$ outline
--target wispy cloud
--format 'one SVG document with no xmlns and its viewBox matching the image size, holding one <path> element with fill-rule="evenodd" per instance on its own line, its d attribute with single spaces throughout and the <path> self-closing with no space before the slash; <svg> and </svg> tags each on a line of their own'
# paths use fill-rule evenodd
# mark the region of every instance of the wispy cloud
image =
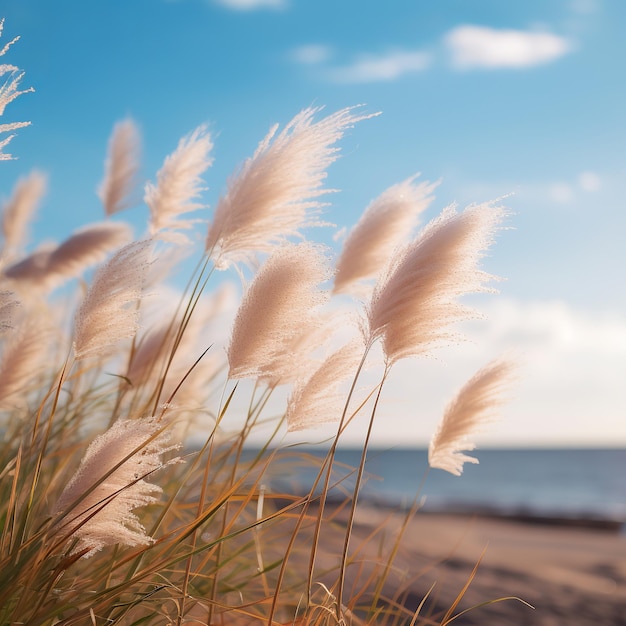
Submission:
<svg viewBox="0 0 626 626">
<path fill-rule="evenodd" d="M 547 195 L 555 202 L 561 204 L 568 204 L 573 202 L 580 196 L 580 192 L 591 193 L 600 192 L 603 186 L 601 177 L 597 173 L 590 171 L 583 171 L 577 177 L 575 181 L 566 182 L 560 181 L 550 184 Z"/>
<path fill-rule="evenodd" d="M 213 0 L 214 3 L 233 10 L 242 11 L 250 11 L 260 9 L 281 9 L 286 7 L 288 3 L 288 0 Z"/>
<path fill-rule="evenodd" d="M 524 31 L 507 29 L 499 30 L 483 26 L 463 25 L 448 32 L 443 41 L 451 57 L 451 64 L 458 69 L 483 68 L 489 69 L 504 68 L 524 68 L 549 63 L 561 57 L 571 51 L 572 47 L 571 43 L 563 37 L 547 32 Z"/>
<path fill-rule="evenodd" d="M 306 45 L 300 46 L 291 51 L 291 58 L 294 62 L 305 65 L 316 65 L 327 62 L 332 58 L 333 52 L 332 47 L 322 44 L 310 44 Z"/>
<path fill-rule="evenodd" d="M 322 77 L 332 82 L 345 84 L 356 83 L 389 82 L 408 74 L 424 71 L 430 64 L 432 55 L 424 51 L 418 50 L 391 50 L 380 54 L 364 53 L 354 56 L 352 60 L 343 64 L 333 63 L 335 51 L 331 46 L 320 44 L 301 45 L 290 52 L 290 59 L 300 65 L 316 66 L 320 69 Z"/>
</svg>

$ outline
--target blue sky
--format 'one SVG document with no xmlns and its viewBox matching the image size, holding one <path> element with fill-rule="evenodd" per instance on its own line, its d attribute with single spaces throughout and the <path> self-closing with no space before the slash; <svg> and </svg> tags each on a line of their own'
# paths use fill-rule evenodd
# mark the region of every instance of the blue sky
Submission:
<svg viewBox="0 0 626 626">
<path fill-rule="evenodd" d="M 419 171 L 429 180 L 442 179 L 431 215 L 451 202 L 481 202 L 514 192 L 506 201 L 515 214 L 484 265 L 508 280 L 499 285 L 501 295 L 477 300 L 489 320 L 468 330 L 474 343 L 429 363 L 404 363 L 388 393 L 392 418 L 378 434 L 379 441 L 425 440 L 449 396 L 485 360 L 509 348 L 526 362 L 515 397 L 499 424 L 480 441 L 496 444 L 626 444 L 626 293 L 623 276 L 626 265 L 626 81 L 624 76 L 626 4 L 618 0 L 531 0 L 524 2 L 469 0 L 363 2 L 359 0 L 117 0 L 82 2 L 75 0 L 4 0 L 0 12 L 6 18 L 2 42 L 20 34 L 21 39 L 2 60 L 25 69 L 24 85 L 37 89 L 8 106 L 2 121 L 31 120 L 33 126 L 20 130 L 8 150 L 19 158 L 0 167 L 0 198 L 8 196 L 15 180 L 35 167 L 49 174 L 49 191 L 34 230 L 33 240 L 60 239 L 79 226 L 103 218 L 95 190 L 101 178 L 106 145 L 113 123 L 129 115 L 139 123 L 144 141 L 144 178 L 153 179 L 165 156 L 174 149 L 180 137 L 206 121 L 215 138 L 215 163 L 207 174 L 206 204 L 214 206 L 227 178 L 275 122 L 285 123 L 308 105 L 324 105 L 328 112 L 359 103 L 383 115 L 360 123 L 342 142 L 342 158 L 330 168 L 328 185 L 342 191 L 333 195 L 328 217 L 339 226 L 352 225 L 368 202 L 389 186 Z M 424 405 L 423 392 L 399 402 L 408 382 L 434 375 L 439 383 L 425 383 L 429 398 Z M 148 211 L 140 206 L 127 214 L 141 233 Z"/>
</svg>

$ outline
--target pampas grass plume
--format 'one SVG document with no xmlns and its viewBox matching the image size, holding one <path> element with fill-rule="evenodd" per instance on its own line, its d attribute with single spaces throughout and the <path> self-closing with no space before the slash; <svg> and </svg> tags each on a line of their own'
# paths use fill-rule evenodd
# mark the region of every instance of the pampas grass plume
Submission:
<svg viewBox="0 0 626 626">
<path fill-rule="evenodd" d="M 0 116 L 4 114 L 4 110 L 8 104 L 24 93 L 33 92 L 32 88 L 20 91 L 18 89 L 19 85 L 24 74 L 15 66 L 7 64 L 0 64 L 0 77 L 7 73 L 11 76 L 2 84 L 0 84 Z M 0 133 L 8 132 L 23 127 L 28 126 L 31 122 L 13 122 L 11 123 L 0 124 Z M 3 150 L 13 138 L 14 134 L 0 140 L 0 160 L 9 160 L 13 158 L 10 154 L 3 152 Z M 0 56 L 3 56 L 8 50 L 20 37 L 16 37 L 0 48 Z M 0 21 L 0 35 L 1 37 L 4 24 L 4 17 Z"/>
<path fill-rule="evenodd" d="M 1 334 L 14 327 L 15 318 L 15 311 L 21 305 L 13 292 L 4 290 L 6 291 L 0 291 L 0 334 Z"/>
<path fill-rule="evenodd" d="M 325 423 L 340 420 L 346 395 L 340 393 L 342 385 L 347 381 L 352 378 L 357 370 L 365 348 L 363 341 L 359 338 L 346 344 L 329 356 L 308 379 L 296 383 L 289 399 L 286 414 L 287 427 L 289 431 L 298 431 Z"/>
<path fill-rule="evenodd" d="M 47 357 L 51 333 L 48 324 L 38 316 L 30 315 L 19 322 L 18 327 L 5 339 L 0 362 L 0 409 L 4 410 L 24 406 L 25 393 L 49 364 Z"/>
<path fill-rule="evenodd" d="M 254 155 L 245 162 L 235 177 L 230 180 L 226 193 L 220 198 L 206 239 L 206 249 L 215 261 L 217 267 L 222 269 L 235 262 L 251 262 L 257 252 L 270 253 L 275 245 L 285 242 L 287 238 L 298 235 L 301 228 L 319 224 L 314 216 L 323 205 L 315 199 L 329 191 L 322 188 L 326 168 L 338 157 L 338 149 L 332 147 L 342 136 L 345 130 L 361 120 L 369 118 L 373 115 L 356 115 L 353 107 L 341 110 L 314 123 L 313 118 L 319 109 L 309 108 L 302 111 L 277 135 L 278 125 L 274 126 L 259 145 Z"/>
<path fill-rule="evenodd" d="M 132 234 L 130 227 L 124 223 L 112 222 L 102 222 L 79 229 L 59 246 L 45 245 L 24 259 L 6 268 L 4 273 L 6 277 L 14 281 L 18 287 L 22 284 L 27 288 L 52 289 L 66 281 L 79 276 L 85 269 L 102 261 L 112 252 L 131 240 Z"/>
<path fill-rule="evenodd" d="M 319 284 L 330 278 L 330 272 L 320 248 L 309 243 L 279 247 L 260 269 L 244 296 L 236 316 L 227 352 L 231 378 L 242 378 L 256 376 L 267 378 L 279 378 L 290 373 L 293 366 L 291 346 L 297 338 L 313 334 L 319 322 L 317 309 L 328 300 L 328 294 L 318 289 Z"/>
<path fill-rule="evenodd" d="M 406 357 L 428 353 L 435 346 L 458 337 L 449 330 L 453 323 L 470 317 L 474 312 L 456 300 L 467 293 L 489 291 L 483 284 L 494 277 L 478 269 L 478 262 L 491 242 L 496 229 L 506 213 L 502 207 L 486 204 L 469 207 L 459 214 L 450 207 L 424 228 L 420 235 L 400 252 L 380 278 L 374 290 L 368 310 L 370 340 L 380 337 L 388 364 Z"/>
<path fill-rule="evenodd" d="M 204 205 L 193 201 L 203 190 L 202 174 L 214 161 L 209 155 L 213 144 L 205 126 L 200 126 L 191 133 L 181 139 L 176 150 L 167 157 L 157 176 L 157 184 L 147 183 L 144 198 L 150 210 L 150 235 L 182 242 L 188 241 L 181 233 L 162 232 L 166 230 L 189 229 L 195 221 L 178 219 L 180 215 L 200 208 Z"/>
<path fill-rule="evenodd" d="M 35 170 L 27 176 L 19 179 L 10 198 L 3 204 L 2 213 L 2 231 L 4 242 L 2 253 L 3 260 L 13 257 L 17 253 L 21 251 L 26 235 L 27 227 L 37 209 L 40 202 L 46 191 L 47 185 L 47 176 Z"/>
<path fill-rule="evenodd" d="M 416 225 L 420 214 L 429 206 L 433 199 L 432 192 L 437 185 L 426 181 L 419 184 L 415 184 L 416 174 L 408 179 L 389 188 L 370 204 L 357 223 L 349 233 L 337 262 L 334 289 L 335 293 L 350 292 L 358 295 L 362 291 L 356 283 L 376 275 L 386 266 L 394 250 L 407 239 Z"/>
<path fill-rule="evenodd" d="M 434 468 L 439 468 L 456 475 L 461 475 L 464 462 L 478 463 L 477 459 L 461 453 L 475 449 L 476 445 L 468 441 L 468 437 L 476 431 L 478 427 L 491 419 L 494 412 L 505 402 L 502 393 L 511 383 L 515 367 L 512 361 L 499 359 L 490 363 L 473 376 L 462 388 L 449 404 L 439 425 L 430 442 L 428 453 L 429 465 Z"/>
<path fill-rule="evenodd" d="M 102 202 L 106 215 L 110 216 L 130 206 L 140 165 L 139 159 L 140 147 L 140 135 L 137 127 L 133 120 L 129 118 L 117 123 L 114 127 L 109 143 L 104 178 L 98 189 L 98 195 Z"/>
<path fill-rule="evenodd" d="M 144 479 L 164 466 L 162 455 L 177 446 L 169 446 L 166 434 L 158 431 L 163 427 L 153 418 L 144 418 L 134 420 L 120 419 L 90 444 L 76 472 L 64 489 L 56 506 L 56 513 L 60 514 L 58 532 L 77 540 L 73 553 L 86 550 L 85 557 L 91 556 L 106 546 L 120 543 L 129 546 L 150 544 L 151 539 L 132 510 L 157 501 L 155 494 L 161 493 L 162 488 Z"/>
<path fill-rule="evenodd" d="M 88 291 L 76 314 L 74 328 L 74 354 L 76 359 L 99 355 L 107 355 L 121 339 L 134 337 L 137 329 L 138 310 L 134 303 L 141 297 L 143 285 L 148 266 L 151 243 L 149 239 L 129 244 L 116 253 L 96 274 Z"/>
</svg>

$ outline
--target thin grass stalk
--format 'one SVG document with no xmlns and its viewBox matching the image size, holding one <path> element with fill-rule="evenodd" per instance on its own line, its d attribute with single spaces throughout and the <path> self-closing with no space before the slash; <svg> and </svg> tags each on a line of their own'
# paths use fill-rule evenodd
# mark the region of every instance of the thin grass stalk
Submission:
<svg viewBox="0 0 626 626">
<path fill-rule="evenodd" d="M 331 474 L 337 447 L 341 433 L 342 433 L 350 402 L 370 349 L 372 345 L 371 340 L 366 346 L 364 352 L 363 357 L 357 369 L 349 391 L 339 424 L 337 434 L 332 442 L 331 447 L 327 455 L 327 466 L 320 502 L 317 522 L 315 528 L 309 565 L 309 578 L 307 586 L 309 595 L 312 584 L 312 579 L 323 516 L 324 508 L 329 488 Z M 317 478 L 311 492 L 312 493 L 317 486 L 321 473 Z M 320 473 L 324 471 L 324 467 L 321 468 Z"/>
<path fill-rule="evenodd" d="M 167 513 L 171 508 L 175 499 L 178 495 L 184 484 L 193 474 L 204 453 L 205 450 L 209 449 L 209 459 L 205 465 L 209 467 L 210 454 L 213 444 L 213 438 L 214 430 L 209 437 L 197 455 L 193 466 L 189 468 L 185 478 L 181 482 L 178 489 L 172 496 L 157 518 L 150 531 L 150 537 L 154 535 L 162 523 Z M 125 581 L 129 583 L 142 562 L 143 552 L 140 552 L 137 558 L 126 574 Z M 217 429 L 231 402 L 237 387 L 236 383 L 218 416 L 215 427 Z"/>
<path fill-rule="evenodd" d="M 2 535 L 0 543 L 0 551 L 3 556 L 8 547 L 8 553 L 13 552 L 15 531 L 17 520 L 17 487 L 21 469 L 22 452 L 23 448 L 20 443 L 13 467 L 14 472 L 10 495 L 5 516 L 5 523 L 2 531 Z"/>
<path fill-rule="evenodd" d="M 313 497 L 314 492 L 322 477 L 327 464 L 332 459 L 328 453 L 323 461 L 314 483 L 304 501 L 304 505 L 291 536 L 285 553 L 285 557 L 279 573 L 269 617 L 268 626 L 271 626 L 278 600 L 279 593 L 283 582 L 289 555 L 290 555 L 302 525 L 306 517 L 310 502 L 319 499 Z M 363 407 L 369 399 L 369 395 L 348 420 L 344 420 L 345 423 L 338 430 L 337 438 L 352 419 Z M 309 568 L 309 577 L 307 585 L 307 604 L 309 599 L 312 580 L 311 568 Z M 360 368 L 365 362 L 366 355 L 364 355 Z M 353 390 L 356 383 L 356 378 L 353 384 Z M 319 537 L 319 527 L 317 533 Z M 349 403 L 349 399 L 346 407 L 346 409 Z M 329 473 L 327 477 L 329 480 Z M 318 523 L 320 518 L 318 517 Z"/>
<path fill-rule="evenodd" d="M 404 518 L 400 531 L 394 543 L 385 566 L 384 574 L 380 577 L 374 590 L 371 605 L 372 609 L 377 605 L 382 593 L 382 588 L 397 554 L 400 548 L 400 543 L 405 534 L 409 524 L 419 509 L 419 498 L 428 473 L 427 469 L 420 485 L 417 490 L 412 503 Z"/>
<path fill-rule="evenodd" d="M 440 626 L 445 626 L 451 622 L 454 618 L 453 615 L 454 611 L 464 596 L 476 575 L 479 567 L 486 553 L 486 546 L 472 570 L 461 590 L 451 605 L 446 612 L 441 622 Z"/>
<path fill-rule="evenodd" d="M 192 314 L 196 307 L 200 297 L 210 278 L 214 270 L 213 266 L 205 278 L 202 282 L 200 282 L 210 260 L 209 257 L 205 257 L 201 265 L 200 273 L 195 283 L 184 312 L 183 317 L 175 335 L 174 342 L 167 362 L 161 374 L 157 388 L 155 392 L 155 397 L 153 411 L 156 414 L 159 404 L 160 397 L 162 393 L 168 373 L 185 330 L 187 327 Z M 172 326 L 180 309 L 178 307 L 172 320 Z"/>
<path fill-rule="evenodd" d="M 250 430 L 259 417 L 263 408 L 268 401 L 275 385 L 269 385 L 263 392 L 260 398 L 255 405 L 253 404 L 254 398 L 254 393 L 251 398 L 251 402 L 245 424 L 238 438 L 239 443 L 237 447 L 236 459 L 232 466 L 231 477 L 231 485 L 234 480 L 236 470 L 238 466 L 246 436 L 246 430 L 249 424 Z M 221 543 L 217 550 L 216 559 L 216 574 L 212 580 L 210 599 L 214 601 L 217 591 L 217 572 L 220 570 L 218 566 L 221 558 Z M 281 423 L 279 421 L 272 435 L 257 455 L 253 465 L 259 460 L 267 449 L 280 428 Z M 225 507 L 221 532 L 224 533 L 228 511 L 228 501 Z M 212 618 L 212 605 L 210 605 L 208 624 Z"/>
<path fill-rule="evenodd" d="M 436 585 L 436 582 L 433 583 L 422 599 L 416 610 L 409 626 L 415 626 L 417 619 L 427 600 L 430 596 L 432 592 Z"/>
<path fill-rule="evenodd" d="M 340 568 L 337 595 L 337 620 L 341 620 L 341 611 L 343 591 L 345 580 L 345 575 L 350 541 L 361 483 L 363 476 L 369 443 L 376 413 L 383 387 L 390 369 L 390 365 L 387 365 L 383 374 L 377 393 L 372 410 L 365 439 L 362 448 L 362 452 L 357 474 L 348 520 L 346 526 L 345 538 Z"/>
</svg>

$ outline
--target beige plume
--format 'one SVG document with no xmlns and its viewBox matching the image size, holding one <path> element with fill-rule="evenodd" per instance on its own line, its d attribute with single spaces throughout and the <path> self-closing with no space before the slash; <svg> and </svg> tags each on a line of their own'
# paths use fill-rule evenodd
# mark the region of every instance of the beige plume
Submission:
<svg viewBox="0 0 626 626">
<path fill-rule="evenodd" d="M 13 281 L 18 288 L 50 290 L 71 279 L 77 277 L 87 268 L 103 261 L 107 255 L 129 241 L 133 237 L 129 225 L 116 222 L 105 222 L 90 225 L 78 230 L 59 246 L 49 245 L 43 246 L 27 257 L 5 269 L 4 275 Z"/>
<path fill-rule="evenodd" d="M 75 316 L 74 333 L 74 353 L 76 359 L 108 354 L 120 340 L 133 337 L 137 329 L 138 310 L 135 302 L 140 299 L 149 261 L 151 241 L 144 240 L 129 244 L 116 253 L 105 265 L 98 270 L 86 295 Z"/>
<path fill-rule="evenodd" d="M 276 379 L 289 372 L 291 366 L 289 349 L 297 337 L 313 334 L 319 323 L 318 308 L 328 300 L 328 294 L 317 287 L 331 276 L 323 254 L 318 247 L 309 243 L 279 247 L 260 269 L 244 296 L 236 316 L 227 352 L 230 367 L 229 376 L 233 378 L 260 377 Z"/>
<path fill-rule="evenodd" d="M 0 77 L 8 73 L 9 77 L 3 84 L 0 84 L 0 116 L 4 114 L 4 110 L 7 105 L 22 94 L 34 91 L 32 88 L 20 91 L 18 88 L 24 74 L 15 66 L 7 64 L 0 64 Z M 30 122 L 15 122 L 0 124 L 0 134 L 12 131 L 30 125 Z M 9 154 L 2 151 L 9 143 L 13 139 L 14 135 L 10 135 L 0 140 L 0 160 L 9 160 L 14 158 Z M 0 48 L 0 56 L 3 56 L 14 43 L 20 39 L 16 37 Z M 1 37 L 4 24 L 4 17 L 0 21 L 0 35 Z"/>
<path fill-rule="evenodd" d="M 15 329 L 5 340 L 0 361 L 0 409 L 9 409 L 25 404 L 25 393 L 37 379 L 44 369 L 50 366 L 48 355 L 51 331 L 44 321 L 38 317 L 30 315 L 23 319 Z"/>
<path fill-rule="evenodd" d="M 274 126 L 260 144 L 252 157 L 245 161 L 239 172 L 230 180 L 226 193 L 221 197 L 215 210 L 213 222 L 208 231 L 206 248 L 220 270 L 236 262 L 251 262 L 257 252 L 269 253 L 278 244 L 284 243 L 290 236 L 299 235 L 300 228 L 320 224 L 315 217 L 323 205 L 315 199 L 331 191 L 322 187 L 328 165 L 338 158 L 338 148 L 331 147 L 342 137 L 344 131 L 359 121 L 374 115 L 356 115 L 353 108 L 345 108 L 314 123 L 313 118 L 319 109 L 309 108 L 302 111 L 277 135 L 278 125 Z"/>
<path fill-rule="evenodd" d="M 140 134 L 137 126 L 132 119 L 127 119 L 115 124 L 109 143 L 104 178 L 98 189 L 98 195 L 102 202 L 106 215 L 110 216 L 132 205 L 140 164 Z"/>
<path fill-rule="evenodd" d="M 57 533 L 77 541 L 73 553 L 86 550 L 85 557 L 91 556 L 106 546 L 120 543 L 129 546 L 150 544 L 151 540 L 133 510 L 157 501 L 155 494 L 161 493 L 162 488 L 145 479 L 167 464 L 161 458 L 164 453 L 177 447 L 168 445 L 168 439 L 161 426 L 153 417 L 133 420 L 119 420 L 108 430 L 90 444 L 76 472 L 63 491 L 54 510 L 59 515 Z"/>
<path fill-rule="evenodd" d="M 0 291 L 0 334 L 1 334 L 14 327 L 15 321 L 15 311 L 21 305 L 13 292 L 4 290 L 6 291 Z"/>
<path fill-rule="evenodd" d="M 348 392 L 342 393 L 343 385 L 353 378 L 366 348 L 362 340 L 353 340 L 329 356 L 307 380 L 296 383 L 288 402 L 286 415 L 287 427 L 290 432 L 304 429 L 328 422 L 340 420 Z"/>
<path fill-rule="evenodd" d="M 47 178 L 44 174 L 35 170 L 26 177 L 21 178 L 17 183 L 10 198 L 2 204 L 2 231 L 4 242 L 2 254 L 3 261 L 13 258 L 16 254 L 21 252 L 26 238 L 28 225 L 36 211 L 42 198 L 46 194 Z"/>
<path fill-rule="evenodd" d="M 476 458 L 465 455 L 461 451 L 472 451 L 476 446 L 467 439 L 494 416 L 494 412 L 505 402 L 502 392 L 510 385 L 515 368 L 514 362 L 500 359 L 490 363 L 471 378 L 463 387 L 447 407 L 438 428 L 430 442 L 428 451 L 429 465 L 434 468 L 439 468 L 460 476 L 465 462 L 478 463 Z"/>
<path fill-rule="evenodd" d="M 427 225 L 414 241 L 401 250 L 380 278 L 374 290 L 368 310 L 370 340 L 381 337 L 383 348 L 388 364 L 403 358 L 427 353 L 438 345 L 459 338 L 450 328 L 453 323 L 470 317 L 474 314 L 472 310 L 458 302 L 457 298 L 468 293 L 489 291 L 483 284 L 494 277 L 478 269 L 478 263 L 486 248 L 491 244 L 496 229 L 506 214 L 504 208 L 488 204 L 469 207 L 459 214 L 449 207 L 437 218 Z"/>
<path fill-rule="evenodd" d="M 201 175 L 211 165 L 213 160 L 209 155 L 213 145 L 205 126 L 200 126 L 190 134 L 181 139 L 176 150 L 167 157 L 157 176 L 157 184 L 146 183 L 144 199 L 150 209 L 150 235 L 181 242 L 187 241 L 186 237 L 179 233 L 172 233 L 173 230 L 190 228 L 196 221 L 178 219 L 182 214 L 197 210 L 204 205 L 194 201 L 204 189 Z"/>
<path fill-rule="evenodd" d="M 432 192 L 437 185 L 426 181 L 419 184 L 414 183 L 416 175 L 389 188 L 371 203 L 348 235 L 336 265 L 336 274 L 334 284 L 334 293 L 348 292 L 358 296 L 364 291 L 360 281 L 376 276 L 387 264 L 394 250 L 408 239 L 416 225 L 420 214 L 429 206 L 433 199 Z"/>
</svg>

